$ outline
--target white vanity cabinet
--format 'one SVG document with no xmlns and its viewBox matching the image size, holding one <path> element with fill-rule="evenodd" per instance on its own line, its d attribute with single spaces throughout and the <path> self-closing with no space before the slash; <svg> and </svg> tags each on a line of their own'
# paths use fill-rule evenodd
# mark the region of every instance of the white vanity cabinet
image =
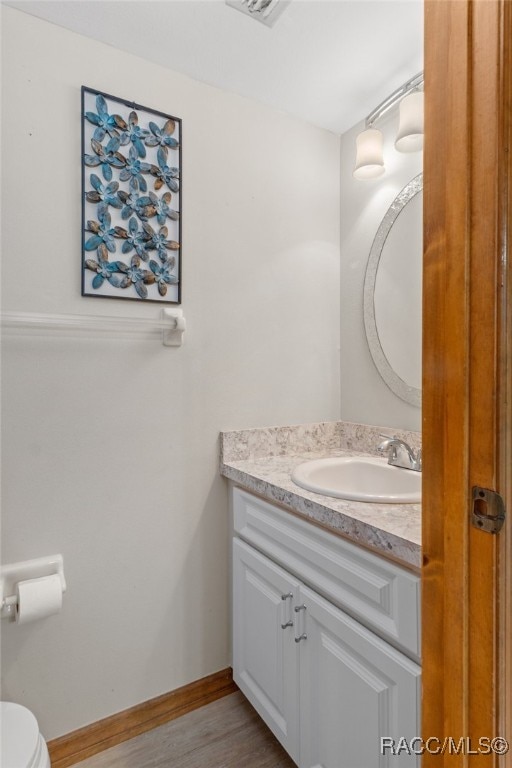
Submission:
<svg viewBox="0 0 512 768">
<path fill-rule="evenodd" d="M 233 488 L 233 674 L 237 684 L 300 768 L 413 768 L 419 759 L 403 750 L 399 755 L 381 754 L 381 737 L 411 739 L 419 734 L 419 700 L 420 696 L 418 578 L 404 569 L 241 490 Z"/>
</svg>

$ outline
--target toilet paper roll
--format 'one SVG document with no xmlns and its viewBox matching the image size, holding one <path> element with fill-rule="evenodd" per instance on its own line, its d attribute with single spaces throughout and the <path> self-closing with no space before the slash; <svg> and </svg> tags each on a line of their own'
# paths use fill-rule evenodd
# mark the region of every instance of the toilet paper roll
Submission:
<svg viewBox="0 0 512 768">
<path fill-rule="evenodd" d="M 20 624 L 28 623 L 60 612 L 62 605 L 62 584 L 58 574 L 17 582 L 16 586 L 17 602 L 15 617 L 16 622 Z"/>
</svg>

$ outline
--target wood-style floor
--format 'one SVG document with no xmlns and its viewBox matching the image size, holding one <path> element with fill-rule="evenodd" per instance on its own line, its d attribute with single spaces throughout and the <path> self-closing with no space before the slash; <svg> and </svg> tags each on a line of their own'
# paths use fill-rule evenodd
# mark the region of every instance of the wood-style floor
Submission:
<svg viewBox="0 0 512 768">
<path fill-rule="evenodd" d="M 236 692 L 141 735 L 76 764 L 77 768 L 296 768 L 295 764 L 284 751 L 272 734 L 240 692 Z"/>
</svg>

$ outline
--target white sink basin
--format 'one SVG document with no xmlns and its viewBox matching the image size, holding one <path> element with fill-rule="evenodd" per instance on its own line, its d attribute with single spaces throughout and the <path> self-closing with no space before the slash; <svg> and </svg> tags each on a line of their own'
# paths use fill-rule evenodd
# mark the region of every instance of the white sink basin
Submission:
<svg viewBox="0 0 512 768">
<path fill-rule="evenodd" d="M 361 457 L 340 457 L 314 460 L 299 464 L 293 471 L 291 477 L 294 483 L 305 489 L 324 495 L 351 500 L 382 503 L 419 503 L 421 499 L 421 473 L 414 471 L 390 466 L 385 458 Z"/>
</svg>

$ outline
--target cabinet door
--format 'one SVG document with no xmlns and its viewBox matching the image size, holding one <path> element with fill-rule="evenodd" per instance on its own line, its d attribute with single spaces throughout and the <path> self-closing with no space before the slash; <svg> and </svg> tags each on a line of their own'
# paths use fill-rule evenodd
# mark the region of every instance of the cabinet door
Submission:
<svg viewBox="0 0 512 768">
<path fill-rule="evenodd" d="M 294 610 L 299 592 L 299 582 L 278 566 L 251 547 L 235 538 L 233 544 L 233 676 L 236 683 L 293 759 L 297 762 L 299 745 L 298 728 L 299 717 L 298 684 L 299 673 L 298 668 L 299 648 L 294 639 L 294 626 L 297 615 Z"/>
<path fill-rule="evenodd" d="M 402 751 L 394 757 L 387 748 L 385 756 L 381 754 L 381 738 L 392 737 L 397 745 L 400 738 L 413 739 L 419 732 L 420 668 L 405 656 L 308 588 L 301 586 L 299 602 L 306 607 L 299 613 L 302 622 L 298 627 L 298 635 L 304 633 L 308 636 L 300 641 L 301 664 L 300 669 L 300 705 L 301 709 L 300 768 L 416 768 L 419 759 Z"/>
</svg>

